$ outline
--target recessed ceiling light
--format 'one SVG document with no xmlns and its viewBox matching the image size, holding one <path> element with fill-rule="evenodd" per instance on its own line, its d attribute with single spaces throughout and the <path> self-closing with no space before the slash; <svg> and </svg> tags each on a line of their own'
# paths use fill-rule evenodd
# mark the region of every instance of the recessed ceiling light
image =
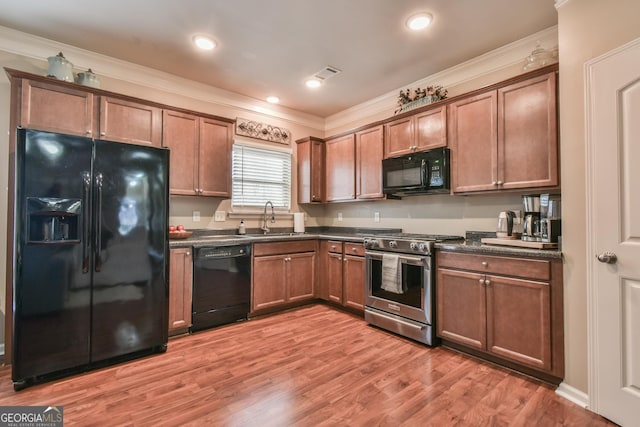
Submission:
<svg viewBox="0 0 640 427">
<path fill-rule="evenodd" d="M 322 82 L 318 79 L 314 78 L 311 78 L 305 81 L 306 86 L 310 88 L 317 88 L 321 86 Z"/>
<path fill-rule="evenodd" d="M 270 96 L 266 98 L 266 101 L 273 104 L 279 103 L 280 100 L 279 99 L 277 96 Z"/>
<path fill-rule="evenodd" d="M 193 41 L 196 46 L 201 49 L 206 50 L 211 50 L 215 48 L 216 46 L 216 42 L 211 38 L 207 36 L 201 35 L 197 35 L 193 37 Z"/>
<path fill-rule="evenodd" d="M 433 19 L 433 16 L 429 13 L 420 13 L 410 17 L 406 22 L 406 26 L 410 29 L 414 31 L 418 31 L 424 29 L 429 26 Z"/>
</svg>

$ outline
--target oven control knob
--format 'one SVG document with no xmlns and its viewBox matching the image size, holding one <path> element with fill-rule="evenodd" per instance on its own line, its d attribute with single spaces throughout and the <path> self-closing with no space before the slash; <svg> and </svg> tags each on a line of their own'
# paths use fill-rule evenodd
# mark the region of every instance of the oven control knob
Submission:
<svg viewBox="0 0 640 427">
<path fill-rule="evenodd" d="M 420 251 L 425 252 L 427 248 L 427 245 L 424 243 L 420 243 L 418 247 Z"/>
<path fill-rule="evenodd" d="M 410 248 L 411 250 L 415 250 L 418 249 L 418 244 L 415 242 L 411 242 L 410 244 Z"/>
<path fill-rule="evenodd" d="M 395 241 L 389 241 L 389 244 L 388 244 L 390 248 L 397 248 L 397 242 Z"/>
<path fill-rule="evenodd" d="M 374 248 L 379 246 L 379 244 L 378 240 L 374 239 L 365 239 L 364 242 L 364 246 L 367 248 Z"/>
</svg>

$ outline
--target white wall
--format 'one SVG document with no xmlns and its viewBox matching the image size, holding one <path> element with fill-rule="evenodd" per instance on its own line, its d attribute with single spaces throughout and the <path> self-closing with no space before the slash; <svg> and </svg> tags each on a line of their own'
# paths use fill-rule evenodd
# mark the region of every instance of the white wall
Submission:
<svg viewBox="0 0 640 427">
<path fill-rule="evenodd" d="M 564 290 L 566 383 L 584 392 L 588 391 L 587 326 L 587 303 L 586 280 L 587 258 L 594 255 L 586 253 L 586 177 L 584 81 L 584 63 L 640 36 L 638 21 L 640 14 L 640 3 L 636 0 L 616 0 L 612 1 L 590 0 L 558 1 L 560 68 L 560 131 L 562 164 L 563 218 Z"/>
</svg>

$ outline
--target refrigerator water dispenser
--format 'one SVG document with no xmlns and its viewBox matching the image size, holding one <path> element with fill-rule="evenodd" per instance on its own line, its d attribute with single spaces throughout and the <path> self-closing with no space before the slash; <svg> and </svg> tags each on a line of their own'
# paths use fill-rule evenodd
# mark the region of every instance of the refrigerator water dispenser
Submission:
<svg viewBox="0 0 640 427">
<path fill-rule="evenodd" d="M 42 198 L 29 197 L 27 201 L 28 227 L 28 243 L 35 243 L 47 244 L 58 243 L 80 243 L 79 226 L 80 214 L 82 206 L 82 200 L 77 199 Z"/>
</svg>

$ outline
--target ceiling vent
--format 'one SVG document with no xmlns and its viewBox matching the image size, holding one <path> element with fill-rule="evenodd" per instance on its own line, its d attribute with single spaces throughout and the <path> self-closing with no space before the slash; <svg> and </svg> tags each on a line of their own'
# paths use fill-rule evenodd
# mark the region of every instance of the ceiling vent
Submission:
<svg viewBox="0 0 640 427">
<path fill-rule="evenodd" d="M 334 67 L 328 66 L 327 66 L 322 69 L 314 74 L 314 77 L 322 81 L 326 80 L 340 73 L 342 71 Z"/>
</svg>

